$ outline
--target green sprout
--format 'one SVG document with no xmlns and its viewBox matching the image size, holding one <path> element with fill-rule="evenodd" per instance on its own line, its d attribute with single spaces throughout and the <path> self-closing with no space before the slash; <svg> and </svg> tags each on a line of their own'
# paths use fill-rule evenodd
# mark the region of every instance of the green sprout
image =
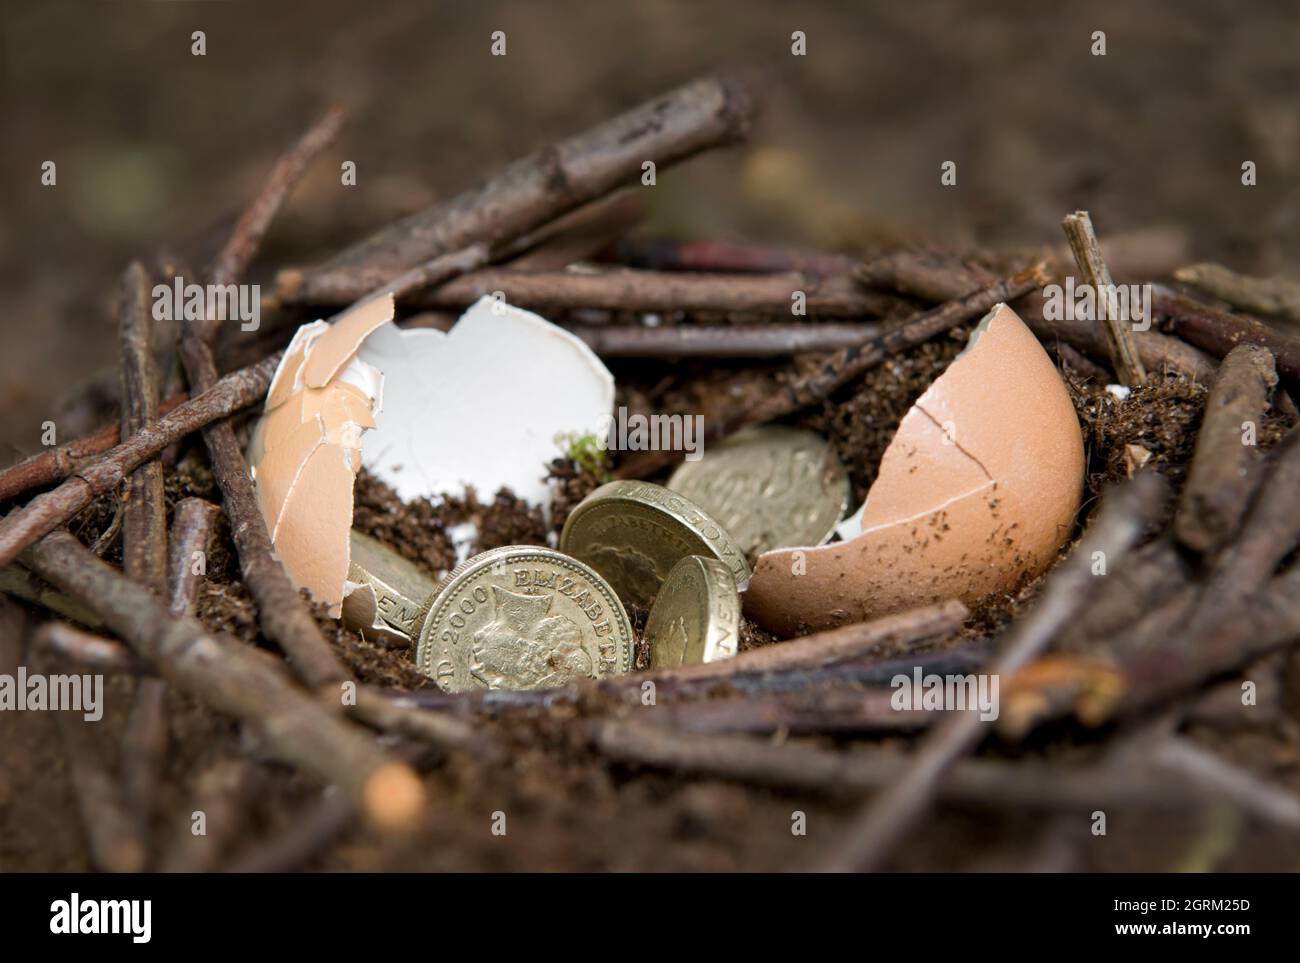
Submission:
<svg viewBox="0 0 1300 963">
<path fill-rule="evenodd" d="M 592 432 L 581 433 L 575 432 L 561 432 L 555 436 L 555 441 L 567 458 L 574 462 L 577 466 L 604 482 L 610 480 L 611 476 L 608 468 L 605 447 L 602 439 Z"/>
</svg>

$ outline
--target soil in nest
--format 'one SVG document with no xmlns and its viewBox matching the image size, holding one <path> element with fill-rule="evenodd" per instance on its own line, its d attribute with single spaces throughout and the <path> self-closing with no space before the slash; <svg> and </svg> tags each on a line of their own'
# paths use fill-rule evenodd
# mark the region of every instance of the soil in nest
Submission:
<svg viewBox="0 0 1300 963">
<path fill-rule="evenodd" d="M 611 716 L 635 720 L 637 707 L 592 694 L 573 702 L 501 711 L 483 717 L 483 729 L 507 748 L 507 763 L 487 765 L 462 755 L 433 756 L 424 780 L 434 805 L 412 836 L 387 839 L 355 825 L 317 849 L 305 868 L 376 870 L 776 870 L 808 865 L 815 848 L 831 845 L 857 810 L 856 796 L 771 789 L 611 762 L 590 748 L 588 727 Z M 1086 819 L 1074 826 L 1031 811 L 987 812 L 944 804 L 891 865 L 901 869 L 1024 869 L 1062 832 L 1078 854 L 1076 868 L 1100 870 L 1202 868 L 1211 842 L 1219 847 L 1214 868 L 1286 870 L 1300 862 L 1300 846 L 1255 826 L 1136 809 L 1113 813 L 1103 842 L 1091 837 Z M 249 791 L 213 862 L 224 866 L 299 825 L 320 802 L 322 789 L 306 776 L 265 762 L 251 734 L 177 691 L 167 695 L 168 750 L 149 821 L 154 865 L 189 824 L 195 781 L 216 761 L 242 757 L 253 774 Z M 356 485 L 356 525 L 437 575 L 457 560 L 448 528 L 471 521 L 479 532 L 470 552 L 512 543 L 552 544 L 569 510 L 603 479 L 588 468 L 561 460 L 551 467 L 558 494 L 549 520 L 505 493 L 402 504 L 384 484 L 363 473 Z M 77 803 L 56 726 L 48 713 L 22 713 L 7 721 L 0 747 L 0 870 L 83 870 L 91 868 Z M 1157 379 L 1121 405 L 1103 386 L 1069 377 L 1087 446 L 1089 507 L 1103 486 L 1128 474 L 1132 445 L 1146 449 L 1153 465 L 1181 486 L 1205 399 L 1205 387 Z M 858 497 L 866 495 L 880 458 L 907 409 L 963 348 L 966 331 L 960 330 L 883 364 L 824 404 L 791 420 L 828 436 L 847 465 Z M 720 410 L 753 393 L 767 392 L 779 377 L 779 366 L 643 365 L 622 374 L 621 402 L 668 411 Z M 1190 732 L 1239 763 L 1268 771 L 1293 790 L 1300 789 L 1300 740 L 1273 700 L 1263 699 L 1254 716 Z M 224 523 L 217 534 L 197 611 L 204 623 L 247 644 L 260 644 L 255 616 Z M 410 691 L 430 687 L 404 650 L 375 645 L 317 611 L 318 622 L 343 662 L 364 682 Z M 999 632 L 1032 601 L 1042 584 L 1035 579 L 1015 592 L 982 601 L 962 631 L 930 644 L 939 649 Z M 115 769 L 136 683 L 129 678 L 108 679 L 105 718 L 90 735 Z M 198 446 L 191 446 L 168 473 L 168 505 L 189 494 L 219 499 Z M 112 560 L 119 550 L 113 529 L 119 501 L 111 494 L 100 499 L 77 520 L 77 534 Z M 1086 762 L 1099 757 L 1102 739 L 1050 741 L 1025 751 Z M 748 623 L 742 629 L 742 649 L 772 643 L 771 637 Z M 1261 429 L 1261 446 L 1273 445 L 1284 426 L 1272 417 Z M 508 840 L 491 835 L 492 814 L 508 813 Z M 809 836 L 794 836 L 789 830 L 793 811 L 806 813 Z M 854 742 L 830 738 L 807 740 L 853 753 Z M 864 751 L 890 740 L 862 739 Z M 633 610 L 638 636 L 646 613 Z M 47 616 L 28 609 L 32 625 Z"/>
</svg>

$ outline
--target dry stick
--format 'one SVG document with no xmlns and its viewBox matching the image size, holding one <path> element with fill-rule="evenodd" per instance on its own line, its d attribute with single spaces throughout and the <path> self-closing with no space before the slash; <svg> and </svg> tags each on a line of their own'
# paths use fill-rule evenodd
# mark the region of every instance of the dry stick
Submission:
<svg viewBox="0 0 1300 963">
<path fill-rule="evenodd" d="M 28 491 L 60 481 L 76 471 L 78 465 L 85 459 L 100 455 L 118 445 L 121 439 L 120 423 L 105 426 L 92 434 L 30 457 L 4 470 L 0 475 L 0 503 L 10 500 Z M 188 395 L 183 393 L 166 398 L 159 406 L 159 415 L 165 415 L 188 400 Z"/>
<path fill-rule="evenodd" d="M 0 591 L 12 596 L 39 606 L 89 628 L 98 628 L 102 624 L 92 610 L 56 590 L 21 565 L 15 564 L 0 568 Z"/>
<path fill-rule="evenodd" d="M 1194 624 L 1203 632 L 1207 626 L 1217 626 L 1226 621 L 1239 620 L 1242 607 L 1272 576 L 1280 562 L 1300 543 L 1300 427 L 1294 428 L 1270 454 L 1269 472 L 1247 513 L 1238 538 L 1224 548 L 1209 575 L 1194 617 Z"/>
<path fill-rule="evenodd" d="M 864 281 L 934 302 L 940 302 L 962 296 L 993 280 L 996 276 L 985 267 L 957 256 L 938 252 L 905 250 L 871 260 L 857 274 Z M 1216 366 L 1210 356 L 1182 340 L 1153 331 L 1132 332 L 1144 367 L 1149 371 L 1174 371 L 1192 380 L 1208 382 Z M 1108 359 L 1108 351 L 1105 340 L 1092 322 L 1083 318 L 1068 318 L 1050 321 L 1044 319 L 1041 292 L 1024 297 L 1014 308 L 1045 345 L 1059 341 L 1074 347 L 1097 359 Z"/>
<path fill-rule="evenodd" d="M 95 609 L 104 622 L 170 683 L 216 709 L 248 724 L 259 732 L 274 755 L 340 786 L 380 827 L 409 824 L 424 805 L 423 787 L 408 765 L 396 762 L 375 746 L 369 737 L 294 685 L 284 671 L 236 640 L 210 632 L 193 617 L 172 617 L 162 601 L 89 552 L 67 531 L 45 535 L 25 556 L 35 572 Z"/>
<path fill-rule="evenodd" d="M 238 283 L 260 247 L 262 239 L 283 203 L 298 183 L 311 162 L 335 141 L 342 127 L 344 114 L 341 108 L 335 107 L 328 111 L 277 161 L 258 196 L 242 213 L 208 272 L 209 283 L 222 286 Z"/>
<path fill-rule="evenodd" d="M 748 133 L 752 109 L 746 92 L 728 79 L 704 78 L 672 91 L 564 141 L 546 147 L 518 161 L 480 185 L 400 221 L 347 250 L 322 267 L 306 274 L 303 284 L 310 286 L 329 276 L 333 268 L 359 264 L 382 265 L 396 274 L 406 267 L 479 241 L 495 246 L 522 235 L 641 176 L 644 162 L 653 162 L 659 169 L 698 152 L 741 139 Z"/>
<path fill-rule="evenodd" d="M 157 678 L 140 679 L 124 739 L 122 769 L 127 798 L 144 825 L 148 823 L 158 774 L 167 743 L 167 730 L 164 713 L 165 683 Z M 202 553 L 204 561 L 220 509 L 205 500 L 191 497 L 182 500 L 175 508 L 166 590 L 169 613 L 174 616 L 192 615 L 201 577 L 197 574 L 196 553 Z"/>
<path fill-rule="evenodd" d="M 356 692 L 356 702 L 349 713 L 364 723 L 386 732 L 395 733 L 444 748 L 472 752 L 479 761 L 489 761 L 501 758 L 500 749 L 477 728 L 443 713 L 432 712 L 378 687 L 359 685 Z"/>
<path fill-rule="evenodd" d="M 251 765 L 244 759 L 223 759 L 205 769 L 197 778 L 190 808 L 178 826 L 173 840 L 159 865 L 159 871 L 166 873 L 187 873 L 206 872 L 215 868 L 224 848 L 233 837 L 252 776 Z M 193 819 L 195 814 L 202 814 L 204 833 L 194 833 Z"/>
<path fill-rule="evenodd" d="M 168 609 L 173 616 L 192 615 L 206 567 L 206 557 L 220 511 L 216 505 L 198 497 L 187 497 L 176 504 L 172 531 L 168 586 Z"/>
<path fill-rule="evenodd" d="M 851 273 L 856 268 L 857 260 L 849 255 L 818 251 L 804 251 L 762 244 L 721 240 L 683 240 L 643 237 L 628 237 L 620 240 L 615 249 L 615 260 L 628 266 L 657 271 L 676 271 L 773 274 L 795 272 L 824 277 Z"/>
<path fill-rule="evenodd" d="M 888 646 L 909 645 L 954 631 L 962 625 L 969 613 L 963 604 L 954 599 L 864 621 L 743 652 L 730 659 L 647 673 L 643 677 L 659 682 L 725 678 L 746 673 L 820 668 L 834 663 L 863 657 Z"/>
<path fill-rule="evenodd" d="M 145 867 L 146 849 L 138 825 L 127 810 L 120 788 L 105 764 L 102 752 L 93 746 L 83 720 L 68 712 L 55 712 L 82 821 L 87 833 L 92 863 L 98 870 L 106 872 L 139 872 Z"/>
<path fill-rule="evenodd" d="M 271 538 L 259 507 L 249 467 L 230 423 L 219 423 L 206 427 L 203 436 L 231 527 L 243 578 L 256 602 L 260 626 L 268 638 L 280 646 L 301 678 L 310 687 L 321 688 L 348 678 L 348 672 L 336 656 L 300 595 L 275 555 Z M 210 283 L 223 285 L 237 283 L 278 210 L 311 161 L 337 136 L 342 116 L 334 110 L 315 125 L 277 162 L 261 191 L 241 217 L 210 272 Z M 187 325 L 182 335 L 179 352 L 192 390 L 204 390 L 218 378 L 211 348 L 219 329 L 218 319 L 206 319 L 203 323 Z"/>
<path fill-rule="evenodd" d="M 1041 264 L 1035 264 L 1021 272 L 922 314 L 888 330 L 878 338 L 864 344 L 851 346 L 825 358 L 812 374 L 792 382 L 752 407 L 736 412 L 732 417 L 711 423 L 705 433 L 705 442 L 714 442 L 748 425 L 771 421 L 826 398 L 840 387 L 881 363 L 884 359 L 928 340 L 990 310 L 998 303 L 1012 300 L 1046 281 Z M 651 451 L 633 456 L 622 463 L 615 474 L 620 478 L 644 478 L 673 464 L 681 457 L 681 452 Z"/>
<path fill-rule="evenodd" d="M 1052 573 L 1035 608 L 1011 630 L 1005 646 L 988 670 L 991 675 L 1008 678 L 1043 652 L 1095 592 L 1101 581 L 1093 573 L 1098 551 L 1108 566 L 1116 565 L 1160 511 L 1167 496 L 1167 485 L 1159 475 L 1144 473 L 1106 497 L 1101 510 L 1068 558 Z M 912 824 L 924 816 L 929 801 L 952 765 L 981 739 L 982 723 L 979 713 L 968 711 L 954 715 L 927 735 L 905 777 L 865 807 L 836 849 L 832 869 L 872 869 L 878 867 Z"/>
<path fill-rule="evenodd" d="M 133 262 L 123 276 L 119 327 L 122 393 L 121 436 L 127 438 L 158 419 L 159 383 L 151 345 L 152 319 L 149 278 L 140 262 Z M 125 499 L 123 530 L 123 568 L 126 574 L 162 595 L 166 587 L 166 534 L 162 463 L 152 459 L 141 466 L 128 478 Z"/>
<path fill-rule="evenodd" d="M 1176 279 L 1200 289 L 1239 309 L 1283 318 L 1291 322 L 1300 323 L 1300 283 L 1281 277 L 1260 278 L 1239 274 L 1221 265 L 1210 263 L 1202 263 L 1178 269 L 1173 273 Z"/>
<path fill-rule="evenodd" d="M 770 694 L 682 701 L 662 706 L 647 720 L 651 723 L 680 731 L 710 734 L 734 733 L 765 734 L 897 733 L 921 730 L 933 724 L 934 716 L 920 709 L 900 711 L 891 704 L 897 689 L 881 687 L 865 689 L 860 686 L 825 683 L 807 692 L 780 692 Z"/>
<path fill-rule="evenodd" d="M 57 488 L 37 496 L 26 505 L 0 520 L 0 567 L 12 563 L 23 550 L 86 508 L 97 495 L 116 489 L 127 476 L 143 463 L 156 456 L 172 442 L 259 401 L 264 397 L 282 353 L 277 352 L 258 363 L 225 376 L 197 397 L 178 406 L 165 416 L 101 455 L 85 461 Z"/>
<path fill-rule="evenodd" d="M 742 357 L 763 358 L 787 356 L 804 352 L 826 352 L 864 343 L 881 335 L 883 325 L 872 323 L 843 323 L 791 324 L 771 323 L 748 325 L 707 325 L 687 324 L 653 328 L 636 325 L 571 325 L 568 329 L 589 345 L 597 354 L 607 357 L 669 358 L 674 357 Z"/>
<path fill-rule="evenodd" d="M 1062 226 L 1071 246 L 1075 261 L 1084 279 L 1093 289 L 1098 320 L 1106 340 L 1112 365 L 1124 385 L 1132 387 L 1146 383 L 1146 373 L 1134 341 L 1130 322 L 1112 316 L 1109 292 L 1114 291 L 1114 284 L 1104 259 L 1088 211 L 1078 211 L 1063 218 Z"/>
<path fill-rule="evenodd" d="M 137 262 L 128 267 L 123 279 L 119 331 L 121 346 L 122 394 L 121 435 L 126 438 L 158 419 L 159 385 L 152 347 L 152 319 L 149 279 L 142 265 Z M 140 679 L 122 739 L 121 760 L 122 791 L 141 840 L 148 840 L 156 779 L 166 747 L 165 686 L 159 679 Z M 139 467 L 128 479 L 123 511 L 123 566 L 124 574 L 163 597 L 166 591 L 167 544 L 162 462 L 154 458 Z"/>
<path fill-rule="evenodd" d="M 1173 332 L 1186 341 L 1221 359 L 1237 345 L 1242 343 L 1257 344 L 1267 348 L 1274 356 L 1279 374 L 1288 379 L 1300 379 L 1300 333 L 1279 330 L 1252 319 L 1229 313 L 1191 299 L 1161 285 L 1156 285 L 1152 306 L 1154 314 L 1167 320 Z"/>
<path fill-rule="evenodd" d="M 914 766 L 910 757 L 887 750 L 853 753 L 838 752 L 800 743 L 778 743 L 741 736 L 686 734 L 658 727 L 604 720 L 591 726 L 595 747 L 611 759 L 689 773 L 732 779 L 769 787 L 839 793 L 871 793 L 887 791 L 908 777 Z M 936 790 L 942 800 L 989 806 L 1024 806 L 1049 809 L 1076 808 L 1092 811 L 1099 805 L 1145 805 L 1174 808 L 1200 805 L 1195 795 L 1170 779 L 1156 779 L 1143 769 L 1118 773 L 1102 767 L 1076 768 L 1035 763 L 1012 763 L 960 758 Z"/>
<path fill-rule="evenodd" d="M 44 624 L 33 637 L 34 648 L 41 649 L 106 674 L 140 674 L 147 671 L 147 667 L 124 644 L 79 629 L 60 621 L 52 621 Z"/>
<path fill-rule="evenodd" d="M 847 274 L 823 279 L 800 273 L 765 275 L 672 273 L 619 268 L 590 271 L 521 271 L 510 268 L 489 268 L 469 273 L 434 290 L 412 292 L 403 303 L 422 308 L 461 308 L 499 292 L 513 305 L 539 310 L 593 309 L 638 312 L 726 312 L 791 316 L 799 295 L 810 317 L 844 317 L 881 316 L 897 304 L 893 299 L 860 288 Z M 371 290 L 366 286 L 378 272 L 372 272 L 348 288 L 337 284 L 324 291 L 318 286 L 277 292 L 288 302 L 296 299 L 314 304 L 345 305 Z"/>
<path fill-rule="evenodd" d="M 1202 553 L 1212 553 L 1233 537 L 1262 475 L 1262 460 L 1252 438 L 1261 426 L 1277 377 L 1272 355 L 1263 347 L 1240 344 L 1225 357 L 1208 397 L 1186 483 L 1175 520 L 1174 532 L 1183 544 Z M 1252 433 L 1249 442 L 1244 435 L 1247 430 Z"/>
<path fill-rule="evenodd" d="M 1167 741 L 1155 751 L 1154 760 L 1158 766 L 1180 773 L 1196 784 L 1226 796 L 1243 809 L 1265 822 L 1293 831 L 1300 828 L 1300 798 L 1221 758 L 1185 738 L 1175 737 Z"/>
</svg>

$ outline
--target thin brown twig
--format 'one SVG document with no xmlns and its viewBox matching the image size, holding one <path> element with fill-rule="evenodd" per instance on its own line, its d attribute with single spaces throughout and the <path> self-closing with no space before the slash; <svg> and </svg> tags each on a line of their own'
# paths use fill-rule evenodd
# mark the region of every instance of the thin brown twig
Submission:
<svg viewBox="0 0 1300 963">
<path fill-rule="evenodd" d="M 177 688 L 255 728 L 275 755 L 340 786 L 379 826 L 407 825 L 424 806 L 423 787 L 409 767 L 386 756 L 363 732 L 296 687 L 282 670 L 247 646 L 210 631 L 192 617 L 172 617 L 162 601 L 89 552 L 65 530 L 46 535 L 24 556 L 34 571 L 95 610 L 107 626 L 127 642 L 136 654 Z"/>
<path fill-rule="evenodd" d="M 222 286 L 237 283 L 259 250 L 263 238 L 284 202 L 299 182 L 312 161 L 336 140 L 342 128 L 344 111 L 337 106 L 330 109 L 277 160 L 257 197 L 241 214 L 208 272 L 209 283 Z"/>
<path fill-rule="evenodd" d="M 121 386 L 122 390 L 121 435 L 127 438 L 158 419 L 159 383 L 152 348 L 152 319 L 149 278 L 140 262 L 132 262 L 122 278 L 119 332 L 121 348 Z M 166 586 L 166 550 L 165 505 L 163 489 L 163 465 L 156 458 L 139 466 L 127 479 L 124 500 L 123 540 L 123 568 L 127 575 L 162 595 Z"/>
<path fill-rule="evenodd" d="M 661 168 L 701 151 L 743 138 L 747 134 L 753 109 L 746 91 L 732 80 L 711 77 L 698 80 L 663 95 L 577 135 L 517 161 L 487 181 L 386 228 L 345 251 L 320 268 L 307 273 L 305 284 L 316 284 L 337 268 L 358 264 L 381 265 L 396 274 L 407 267 L 479 241 L 494 246 L 528 233 L 576 208 L 640 177 L 647 161 Z"/>
<path fill-rule="evenodd" d="M 1239 345 L 1225 357 L 1210 391 L 1173 529 L 1181 543 L 1204 554 L 1214 552 L 1233 537 L 1263 475 L 1262 459 L 1253 440 L 1246 439 L 1247 430 L 1253 435 L 1260 430 L 1272 391 L 1278 382 L 1272 356 L 1266 349 L 1255 345 Z"/>
<path fill-rule="evenodd" d="M 178 406 L 165 416 L 102 454 L 85 461 L 58 487 L 35 497 L 26 505 L 0 519 L 0 566 L 8 565 L 37 539 L 65 523 L 89 505 L 94 497 L 117 488 L 125 477 L 146 461 L 157 456 L 171 442 L 259 401 L 264 397 L 282 353 L 277 352 L 256 364 L 227 375 L 196 397 Z"/>
<path fill-rule="evenodd" d="M 1104 258 L 1088 212 L 1077 211 L 1063 218 L 1062 226 L 1071 246 L 1075 261 L 1084 279 L 1093 289 L 1098 321 L 1105 337 L 1113 367 L 1123 384 L 1130 387 L 1146 383 L 1146 372 L 1134 340 L 1130 321 L 1112 316 L 1109 294 L 1115 287 Z"/>
<path fill-rule="evenodd" d="M 1154 315 L 1164 318 L 1174 333 L 1184 340 L 1219 358 L 1225 357 L 1238 344 L 1256 344 L 1265 347 L 1273 354 L 1278 372 L 1284 378 L 1293 379 L 1300 378 L 1300 333 L 1280 330 L 1253 319 L 1223 311 L 1185 296 L 1161 285 L 1156 285 L 1152 307 Z"/>
<path fill-rule="evenodd" d="M 568 328 L 598 354 L 605 357 L 671 358 L 676 357 L 762 358 L 786 356 L 806 352 L 829 352 L 864 343 L 881 335 L 884 327 L 876 323 L 827 323 L 791 324 L 779 323 L 732 325 L 685 324 L 655 327 L 636 325 L 572 325 Z"/>
<path fill-rule="evenodd" d="M 810 375 L 795 380 L 756 404 L 736 412 L 729 418 L 714 421 L 705 429 L 705 442 L 714 442 L 748 425 L 764 423 L 784 416 L 823 399 L 845 384 L 881 363 L 886 358 L 930 339 L 962 323 L 986 313 L 999 303 L 1012 300 L 1046 281 L 1041 264 L 1036 264 L 1016 274 L 924 313 L 884 332 L 880 337 L 864 344 L 847 347 L 825 358 Z M 625 460 L 614 473 L 620 478 L 644 478 L 668 467 L 680 459 L 682 453 L 671 451 L 647 451 Z"/>
<path fill-rule="evenodd" d="M 1237 308 L 1251 312 L 1280 317 L 1294 323 L 1300 323 L 1300 283 L 1287 278 L 1277 277 L 1260 278 L 1240 274 L 1218 264 L 1204 263 L 1187 266 L 1174 271 L 1174 276 L 1177 280 L 1196 287 Z"/>
<path fill-rule="evenodd" d="M 1052 573 L 1034 610 L 1011 628 L 1008 639 L 988 671 L 1000 677 L 1010 677 L 1045 650 L 1094 593 L 1101 581 L 1093 571 L 1099 551 L 1109 567 L 1117 564 L 1161 510 L 1167 495 L 1167 486 L 1159 475 L 1143 473 L 1111 494 L 1068 558 Z M 931 799 L 953 764 L 979 742 L 983 723 L 979 712 L 968 711 L 955 714 L 927 735 L 906 775 L 865 807 L 835 849 L 829 869 L 869 869 L 878 867 L 910 826 L 923 817 Z"/>
<path fill-rule="evenodd" d="M 421 308 L 463 308 L 486 296 L 502 295 L 510 304 L 537 310 L 597 309 L 634 312 L 705 312 L 795 316 L 795 308 L 802 306 L 810 318 L 880 316 L 897 305 L 894 299 L 863 289 L 846 275 L 825 278 L 795 273 L 765 275 L 656 272 L 627 268 L 574 271 L 522 271 L 511 268 L 488 268 L 475 271 L 433 289 L 413 289 L 402 302 Z M 347 286 L 332 274 L 312 285 L 309 275 L 295 279 L 291 275 L 277 292 L 284 301 L 338 306 L 351 303 L 371 289 L 369 285 L 384 272 L 374 268 L 359 277 L 347 276 Z"/>
<path fill-rule="evenodd" d="M 41 626 L 33 637 L 33 648 L 44 650 L 105 674 L 139 674 L 148 670 L 128 647 L 117 641 L 87 632 L 61 621 L 50 621 Z"/>
<path fill-rule="evenodd" d="M 32 456 L 4 470 L 0 475 L 0 503 L 8 501 L 28 491 L 61 481 L 76 471 L 79 464 L 85 459 L 100 455 L 118 445 L 121 439 L 120 423 L 112 423 L 88 435 Z M 159 416 L 166 415 L 189 399 L 186 393 L 171 395 L 159 404 Z"/>
</svg>

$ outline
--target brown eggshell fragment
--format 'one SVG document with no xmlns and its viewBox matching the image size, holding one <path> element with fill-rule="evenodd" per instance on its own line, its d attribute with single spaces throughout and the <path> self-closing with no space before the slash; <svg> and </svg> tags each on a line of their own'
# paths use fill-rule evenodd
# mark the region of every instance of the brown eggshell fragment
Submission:
<svg viewBox="0 0 1300 963">
<path fill-rule="evenodd" d="M 970 345 L 929 388 L 906 415 L 884 456 L 861 515 L 861 535 L 821 547 L 772 550 L 760 556 L 744 599 L 745 613 L 768 629 L 786 636 L 868 619 L 918 605 L 954 598 L 971 605 L 993 592 L 1014 590 L 1022 581 L 1045 570 L 1071 531 L 1081 498 L 1084 463 L 1083 444 L 1076 412 L 1058 371 L 1034 335 L 1007 305 L 997 305 L 977 328 Z"/>
<path fill-rule="evenodd" d="M 380 403 L 382 375 L 356 357 L 358 346 L 376 327 L 392 320 L 393 300 L 388 296 L 357 304 L 331 323 L 317 321 L 298 329 L 272 381 L 263 413 L 248 448 L 260 510 L 268 526 L 277 555 L 295 584 L 305 587 L 337 617 L 349 588 L 350 535 L 355 477 L 361 463 L 361 434 L 375 425 L 374 413 Z"/>
</svg>

